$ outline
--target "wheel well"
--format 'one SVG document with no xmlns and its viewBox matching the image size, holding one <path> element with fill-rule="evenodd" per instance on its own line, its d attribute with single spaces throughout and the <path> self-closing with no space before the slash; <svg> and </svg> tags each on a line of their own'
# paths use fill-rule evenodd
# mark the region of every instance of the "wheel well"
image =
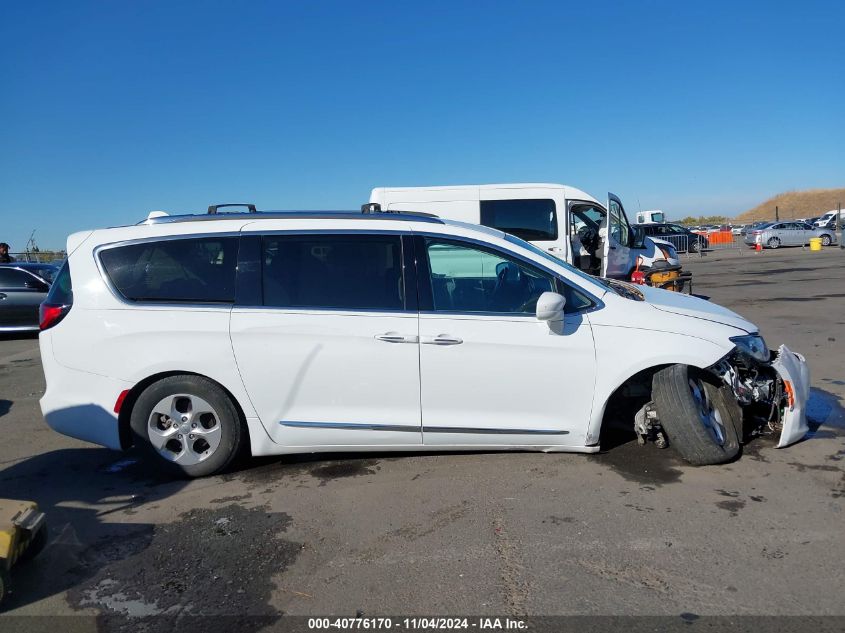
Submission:
<svg viewBox="0 0 845 633">
<path fill-rule="evenodd" d="M 144 379 L 131 388 L 122 405 L 118 417 L 118 425 L 121 448 L 125 450 L 133 446 L 133 437 L 130 425 L 130 421 L 133 409 L 138 399 L 145 389 L 159 380 L 172 376 L 183 375 L 199 376 L 211 381 L 225 392 L 235 407 L 237 411 L 244 430 L 247 434 L 247 440 L 249 432 L 244 411 L 238 401 L 228 389 L 217 381 L 207 376 L 195 372 L 183 371 L 169 371 L 155 374 Z"/>
<path fill-rule="evenodd" d="M 661 364 L 641 370 L 629 377 L 618 386 L 609 397 L 606 402 L 599 431 L 600 443 L 603 447 L 607 444 L 615 445 L 614 441 L 609 439 L 609 435 L 628 432 L 633 432 L 633 416 L 642 406 L 651 400 L 652 386 L 652 377 L 659 371 L 670 365 L 668 364 Z"/>
</svg>

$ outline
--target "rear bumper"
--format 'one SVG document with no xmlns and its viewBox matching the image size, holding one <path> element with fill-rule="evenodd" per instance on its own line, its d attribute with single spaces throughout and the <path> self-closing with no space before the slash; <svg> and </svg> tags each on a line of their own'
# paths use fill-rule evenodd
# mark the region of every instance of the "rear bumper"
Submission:
<svg viewBox="0 0 845 633">
<path fill-rule="evenodd" d="M 46 392 L 40 400 L 41 411 L 48 425 L 61 434 L 117 450 L 121 449 L 118 416 L 112 411 L 120 392 L 133 386 L 129 382 L 72 369 L 59 365 L 53 357 L 49 338 L 41 336 L 41 352 L 46 382 Z"/>
</svg>

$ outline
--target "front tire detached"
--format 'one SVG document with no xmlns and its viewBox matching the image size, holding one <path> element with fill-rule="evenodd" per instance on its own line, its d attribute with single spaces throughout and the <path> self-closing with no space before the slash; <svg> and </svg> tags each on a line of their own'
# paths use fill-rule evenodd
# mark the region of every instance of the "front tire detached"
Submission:
<svg viewBox="0 0 845 633">
<path fill-rule="evenodd" d="M 742 424 L 742 412 L 733 395 L 726 387 L 717 385 L 711 376 L 696 368 L 684 365 L 673 365 L 655 373 L 653 380 L 652 398 L 657 406 L 660 422 L 670 441 L 670 446 L 674 447 L 686 461 L 693 465 L 707 465 L 724 463 L 734 458 L 739 453 Z"/>
<path fill-rule="evenodd" d="M 190 477 L 201 477 L 216 474 L 226 469 L 239 453 L 246 440 L 247 433 L 232 400 L 220 386 L 205 377 L 193 375 L 178 375 L 165 378 L 151 385 L 141 393 L 133 408 L 130 421 L 135 443 L 153 462 L 172 469 L 178 474 Z"/>
</svg>

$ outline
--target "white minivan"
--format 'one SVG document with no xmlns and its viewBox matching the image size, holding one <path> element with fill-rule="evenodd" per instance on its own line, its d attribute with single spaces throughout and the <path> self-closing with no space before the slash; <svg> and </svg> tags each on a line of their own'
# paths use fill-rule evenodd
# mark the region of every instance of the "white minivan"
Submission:
<svg viewBox="0 0 845 633">
<path fill-rule="evenodd" d="M 389 211 L 413 210 L 433 213 L 439 216 L 489 226 L 520 237 L 590 274 L 619 279 L 629 279 L 637 266 L 648 267 L 661 260 L 675 266 L 681 265 L 676 250 L 671 243 L 647 237 L 629 224 L 621 200 L 613 194 L 609 194 L 606 207 L 585 192 L 567 185 L 540 183 L 516 183 L 510 184 L 410 187 L 377 187 L 372 190 L 369 202 Z"/>
<path fill-rule="evenodd" d="M 743 437 L 742 406 L 765 414 L 757 421 L 780 433 L 779 447 L 797 441 L 805 434 L 809 377 L 804 359 L 783 347 L 770 353 L 754 324 L 728 310 L 696 297 L 589 276 L 545 251 L 502 231 L 416 213 L 218 213 L 152 217 L 138 225 L 81 232 L 68 237 L 67 259 L 41 308 L 40 347 L 47 388 L 39 403 L 48 424 L 60 433 L 115 449 L 138 448 L 159 464 L 193 477 L 221 472 L 241 450 L 256 455 L 339 451 L 518 450 L 597 452 L 609 400 L 632 397 L 638 403 L 629 421 L 640 436 L 669 444 L 694 465 L 724 462 L 737 455 Z"/>
</svg>

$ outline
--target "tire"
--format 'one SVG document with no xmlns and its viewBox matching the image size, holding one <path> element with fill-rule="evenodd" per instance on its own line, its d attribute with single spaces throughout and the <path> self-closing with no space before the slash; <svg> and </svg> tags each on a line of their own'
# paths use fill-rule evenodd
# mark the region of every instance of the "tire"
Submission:
<svg viewBox="0 0 845 633">
<path fill-rule="evenodd" d="M 824 234 L 821 236 L 822 244 L 825 247 L 829 246 L 832 244 L 832 240 L 831 236 L 827 234 Z"/>
<path fill-rule="evenodd" d="M 781 243 L 780 239 L 776 237 L 771 237 L 767 242 L 767 246 L 772 249 L 776 249 L 780 247 Z"/>
<path fill-rule="evenodd" d="M 719 387 L 711 376 L 700 370 L 684 365 L 673 365 L 656 373 L 653 379 L 652 397 L 657 407 L 658 416 L 672 446 L 692 465 L 720 464 L 731 460 L 739 453 L 742 430 L 742 412 L 734 397 L 726 387 Z"/>
<path fill-rule="evenodd" d="M 171 468 L 178 474 L 190 477 L 203 477 L 219 473 L 227 468 L 246 444 L 247 432 L 235 405 L 222 388 L 207 378 L 194 375 L 177 375 L 165 378 L 151 385 L 141 393 L 131 412 L 130 423 L 135 445 L 160 467 Z"/>
<path fill-rule="evenodd" d="M 688 248 L 689 252 L 694 253 L 698 253 L 701 249 L 701 245 L 700 241 L 697 239 L 688 244 Z"/>
</svg>

